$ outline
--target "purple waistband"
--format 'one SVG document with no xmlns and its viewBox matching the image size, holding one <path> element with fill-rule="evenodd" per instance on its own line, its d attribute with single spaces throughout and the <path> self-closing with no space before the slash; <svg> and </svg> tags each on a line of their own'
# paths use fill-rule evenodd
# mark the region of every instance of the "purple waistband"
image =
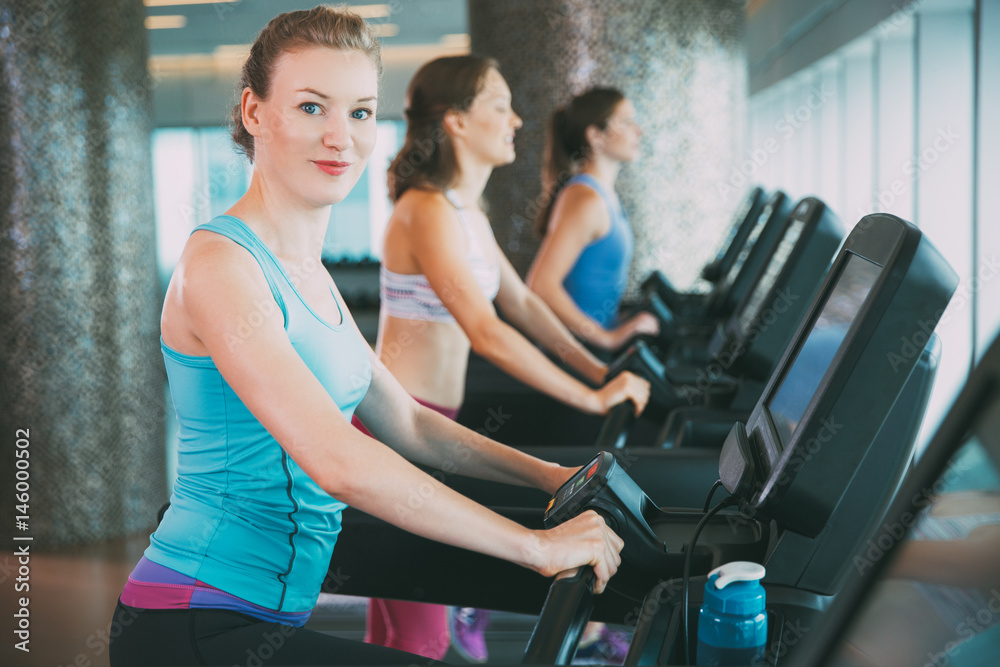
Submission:
<svg viewBox="0 0 1000 667">
<path fill-rule="evenodd" d="M 282 623 L 293 626 L 303 626 L 309 618 L 311 611 L 291 613 L 271 610 L 254 604 L 186 575 L 151 561 L 143 556 L 130 575 L 120 597 L 121 602 L 127 606 L 144 609 L 184 609 L 205 608 L 226 609 L 240 612 L 265 621 Z"/>
</svg>

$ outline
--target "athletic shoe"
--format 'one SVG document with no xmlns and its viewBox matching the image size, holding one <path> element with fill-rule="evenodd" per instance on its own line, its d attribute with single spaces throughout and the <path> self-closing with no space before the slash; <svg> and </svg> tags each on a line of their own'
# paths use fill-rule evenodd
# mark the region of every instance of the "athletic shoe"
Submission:
<svg viewBox="0 0 1000 667">
<path fill-rule="evenodd" d="M 622 665 L 627 655 L 630 643 L 627 635 L 619 631 L 612 630 L 605 625 L 601 629 L 596 639 L 585 644 L 581 644 L 571 664 L 580 665 L 600 664 L 605 665 Z"/>
<path fill-rule="evenodd" d="M 458 653 L 469 662 L 478 663 L 485 663 L 488 657 L 488 652 L 485 637 L 485 630 L 489 622 L 489 612 L 483 609 L 449 607 L 449 628 L 452 644 Z"/>
</svg>

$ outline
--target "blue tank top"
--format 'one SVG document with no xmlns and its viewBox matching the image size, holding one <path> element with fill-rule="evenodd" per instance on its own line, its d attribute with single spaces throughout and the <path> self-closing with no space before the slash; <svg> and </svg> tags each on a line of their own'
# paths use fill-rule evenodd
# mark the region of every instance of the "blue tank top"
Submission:
<svg viewBox="0 0 1000 667">
<path fill-rule="evenodd" d="M 628 275 L 634 249 L 634 240 L 630 224 L 618 198 L 613 192 L 609 192 L 594 178 L 588 174 L 577 174 L 568 179 L 565 185 L 583 184 L 596 191 L 604 201 L 609 211 L 611 222 L 607 233 L 586 246 L 563 281 L 563 285 L 569 295 L 583 312 L 603 326 L 613 325 L 617 318 L 617 313 L 627 285 Z"/>
<path fill-rule="evenodd" d="M 294 462 L 241 401 L 220 374 L 211 358 L 182 355 L 161 342 L 171 393 L 179 424 L 178 473 L 169 506 L 144 555 L 151 561 L 267 609 L 284 612 L 300 612 L 314 608 L 341 526 L 341 512 L 346 505 L 327 494 Z M 260 309 L 279 308 L 292 345 L 349 420 L 370 386 L 369 348 L 340 300 L 341 323 L 325 323 L 305 302 L 275 256 L 243 222 L 227 215 L 196 228 L 224 235 L 247 249 L 260 264 L 275 301 L 259 304 Z M 252 335 L 253 312 L 247 316 L 246 335 Z M 240 345 L 241 329 L 230 343 Z"/>
</svg>

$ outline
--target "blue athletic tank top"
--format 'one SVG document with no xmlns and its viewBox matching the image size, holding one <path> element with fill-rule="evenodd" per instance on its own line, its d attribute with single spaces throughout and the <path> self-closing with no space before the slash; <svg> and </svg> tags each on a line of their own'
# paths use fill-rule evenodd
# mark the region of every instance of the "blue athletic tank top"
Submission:
<svg viewBox="0 0 1000 667">
<path fill-rule="evenodd" d="M 226 383 L 211 358 L 183 355 L 161 343 L 170 389 L 179 424 L 178 475 L 167 510 L 145 553 L 149 560 L 267 609 L 294 613 L 314 608 L 341 527 L 340 518 L 345 504 L 328 495 L 283 450 Z M 224 235 L 247 249 L 259 263 L 275 299 L 258 305 L 262 313 L 268 308 L 280 308 L 291 343 L 336 403 L 349 422 L 371 381 L 369 348 L 340 300 L 341 323 L 323 322 L 305 302 L 275 256 L 243 222 L 230 216 L 221 216 L 197 228 Z M 240 345 L 242 335 L 252 336 L 255 313 L 248 313 L 246 330 L 238 329 L 230 344 Z"/>
<path fill-rule="evenodd" d="M 606 234 L 587 245 L 564 280 L 563 285 L 567 292 L 581 310 L 603 326 L 613 325 L 617 318 L 617 312 L 626 289 L 629 270 L 634 250 L 634 240 L 630 223 L 615 192 L 609 192 L 592 176 L 584 173 L 572 176 L 563 187 L 580 183 L 596 191 L 604 201 L 610 214 L 611 224 Z"/>
</svg>

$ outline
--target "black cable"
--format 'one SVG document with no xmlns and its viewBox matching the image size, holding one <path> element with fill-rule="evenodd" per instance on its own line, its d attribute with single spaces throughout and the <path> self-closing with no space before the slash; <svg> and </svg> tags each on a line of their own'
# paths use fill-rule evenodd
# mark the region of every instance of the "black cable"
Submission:
<svg viewBox="0 0 1000 667">
<path fill-rule="evenodd" d="M 723 509 L 736 503 L 737 499 L 733 496 L 728 496 L 718 505 L 707 512 L 698 523 L 695 528 L 684 559 L 682 607 L 685 654 L 685 665 L 691 665 L 689 633 L 689 611 L 688 607 L 690 571 L 692 555 L 700 533 L 710 518 Z"/>
<path fill-rule="evenodd" d="M 723 483 L 721 479 L 718 479 L 714 484 L 711 489 L 707 497 L 703 508 L 703 512 L 708 512 L 712 498 L 717 489 L 722 486 Z"/>
</svg>

